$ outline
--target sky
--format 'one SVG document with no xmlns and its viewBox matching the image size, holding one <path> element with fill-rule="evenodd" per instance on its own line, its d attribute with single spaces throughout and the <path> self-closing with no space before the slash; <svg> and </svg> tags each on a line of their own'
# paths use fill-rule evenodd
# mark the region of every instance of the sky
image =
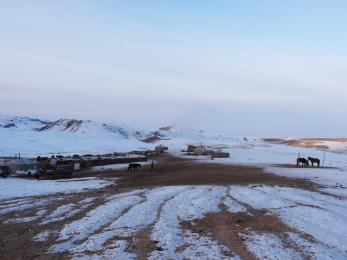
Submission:
<svg viewBox="0 0 347 260">
<path fill-rule="evenodd" d="M 273 136 L 346 136 L 347 130 L 347 1 L 324 0 L 242 0 L 190 1 L 176 0 L 125 0 L 121 1 L 55 0 L 0 1 L 0 114 L 33 116 L 48 119 L 68 118 L 89 119 L 102 122 L 121 122 L 151 128 L 170 125 L 186 128 L 193 128 L 236 135 Z"/>
</svg>

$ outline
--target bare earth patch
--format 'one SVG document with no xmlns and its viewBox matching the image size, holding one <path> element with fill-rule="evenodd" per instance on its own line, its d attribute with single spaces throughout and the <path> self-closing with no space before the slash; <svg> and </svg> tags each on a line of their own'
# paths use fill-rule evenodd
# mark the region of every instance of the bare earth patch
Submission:
<svg viewBox="0 0 347 260">
<path fill-rule="evenodd" d="M 308 148 L 314 148 L 324 150 L 328 150 L 331 148 L 325 143 L 345 143 L 347 146 L 347 138 L 298 138 L 294 139 L 278 138 L 263 138 L 263 140 L 270 143 L 279 144 L 285 144 L 290 146 Z"/>
<path fill-rule="evenodd" d="M 287 225 L 276 216 L 265 210 L 258 210 L 248 207 L 248 212 L 232 213 L 226 210 L 225 205 L 221 205 L 221 211 L 217 213 L 208 213 L 203 219 L 194 221 L 185 221 L 181 222 L 182 228 L 191 230 L 196 233 L 212 236 L 226 245 L 231 249 L 239 256 L 243 259 L 258 259 L 247 248 L 244 243 L 245 239 L 245 235 L 251 235 L 254 233 L 262 234 L 263 233 L 272 233 L 277 235 L 285 242 L 287 247 L 299 250 L 296 246 L 287 241 L 286 242 L 288 232 L 300 233 L 299 235 L 309 239 L 313 240 L 311 236 L 299 232 Z"/>
</svg>

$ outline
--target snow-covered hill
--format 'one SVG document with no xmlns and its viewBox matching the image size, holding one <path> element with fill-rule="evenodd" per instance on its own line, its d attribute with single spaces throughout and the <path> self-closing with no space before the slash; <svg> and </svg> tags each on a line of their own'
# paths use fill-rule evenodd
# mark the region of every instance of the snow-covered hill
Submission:
<svg viewBox="0 0 347 260">
<path fill-rule="evenodd" d="M 141 141 L 154 135 L 155 134 L 149 131 L 136 129 L 130 126 L 114 123 L 98 123 L 90 120 L 60 119 L 55 121 L 43 120 L 34 118 L 15 116 L 0 116 L 0 155 L 9 156 L 20 153 L 23 155 L 34 155 L 56 153 L 68 154 L 71 153 L 94 153 L 117 152 L 125 152 L 133 150 L 154 148 L 152 144 Z"/>
<path fill-rule="evenodd" d="M 250 148 L 261 147 L 262 150 L 271 144 L 280 148 L 286 146 L 297 153 L 302 149 L 311 147 L 315 149 L 342 153 L 346 153 L 347 149 L 347 139 L 317 139 L 269 138 L 266 143 L 262 138 L 236 137 L 217 133 L 215 134 L 206 132 L 201 130 L 185 129 L 178 129 L 173 126 L 166 126 L 162 127 L 157 130 L 146 130 L 118 123 L 100 123 L 88 120 L 68 119 L 61 119 L 54 121 L 25 117 L 15 116 L 0 116 L 0 156 L 11 156 L 20 153 L 26 156 L 46 155 L 51 153 L 72 154 L 122 152 L 128 152 L 134 150 L 149 149 L 153 149 L 155 145 L 162 144 L 168 146 L 171 151 L 179 151 L 186 148 L 188 144 L 202 145 L 229 150 L 240 150 L 239 155 Z"/>
<path fill-rule="evenodd" d="M 135 129 L 129 126 L 116 123 L 107 124 L 105 123 L 101 124 L 89 120 L 61 119 L 54 121 L 43 120 L 34 118 L 27 117 L 13 116 L 0 116 L 0 130 L 8 130 L 13 132 L 25 130 L 35 132 L 64 132 L 84 134 L 111 134 L 115 134 L 122 138 L 129 139 L 135 138 L 138 139 L 142 139 L 147 137 L 152 134 L 148 131 Z"/>
<path fill-rule="evenodd" d="M 168 145 L 172 149 L 180 150 L 186 148 L 187 144 L 222 145 L 227 145 L 238 144 L 243 141 L 241 138 L 236 138 L 229 136 L 217 134 L 210 134 L 200 130 L 184 129 L 176 129 L 174 126 L 162 127 L 155 131 L 140 129 L 127 125 L 116 123 L 100 123 L 88 120 L 68 119 L 61 119 L 54 121 L 44 120 L 35 118 L 15 116 L 0 116 L 0 156 L 10 156 L 20 153 L 23 155 L 32 156 L 47 154 L 97 153 L 120 152 L 127 152 L 132 150 L 147 149 L 153 149 L 155 145 L 162 144 Z"/>
</svg>

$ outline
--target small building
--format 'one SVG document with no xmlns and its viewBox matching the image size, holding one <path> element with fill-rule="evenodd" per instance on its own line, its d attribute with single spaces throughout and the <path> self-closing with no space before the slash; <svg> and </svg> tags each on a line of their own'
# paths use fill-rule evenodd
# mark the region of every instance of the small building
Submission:
<svg viewBox="0 0 347 260">
<path fill-rule="evenodd" d="M 205 155 L 206 153 L 206 148 L 203 146 L 199 146 L 197 147 L 193 150 L 193 154 L 196 155 Z"/>
<path fill-rule="evenodd" d="M 155 147 L 155 151 L 159 153 L 163 153 L 163 152 L 168 150 L 168 147 L 161 144 Z"/>
<path fill-rule="evenodd" d="M 74 162 L 73 167 L 75 172 L 76 171 L 80 171 L 81 167 L 80 166 L 80 162 Z"/>
<path fill-rule="evenodd" d="M 205 151 L 205 155 L 210 156 L 214 153 L 214 150 L 210 149 L 206 149 Z"/>
<path fill-rule="evenodd" d="M 193 153 L 194 151 L 197 147 L 198 146 L 192 145 L 188 145 L 187 150 L 188 153 Z"/>
<path fill-rule="evenodd" d="M 230 157 L 230 153 L 226 152 L 218 151 L 214 151 L 213 156 L 215 158 L 228 158 Z"/>
</svg>

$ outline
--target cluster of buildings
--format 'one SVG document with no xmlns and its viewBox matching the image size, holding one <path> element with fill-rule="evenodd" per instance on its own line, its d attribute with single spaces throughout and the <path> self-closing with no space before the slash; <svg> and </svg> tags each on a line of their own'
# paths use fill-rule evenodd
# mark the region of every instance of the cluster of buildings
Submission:
<svg viewBox="0 0 347 260">
<path fill-rule="evenodd" d="M 222 151 L 221 147 L 217 149 L 206 146 L 200 145 L 193 145 L 191 144 L 187 146 L 187 150 L 183 150 L 188 154 L 186 155 L 196 155 L 211 156 L 212 160 L 214 158 L 228 158 L 230 157 L 230 153 Z M 162 144 L 156 146 L 154 152 L 155 153 L 162 153 L 168 150 L 168 147 Z"/>
<path fill-rule="evenodd" d="M 222 149 L 212 149 L 208 147 L 201 145 L 188 145 L 187 150 L 187 154 L 190 155 L 200 155 L 211 156 L 211 158 L 228 158 L 230 157 L 230 153 L 226 152 L 223 152 Z"/>
</svg>

